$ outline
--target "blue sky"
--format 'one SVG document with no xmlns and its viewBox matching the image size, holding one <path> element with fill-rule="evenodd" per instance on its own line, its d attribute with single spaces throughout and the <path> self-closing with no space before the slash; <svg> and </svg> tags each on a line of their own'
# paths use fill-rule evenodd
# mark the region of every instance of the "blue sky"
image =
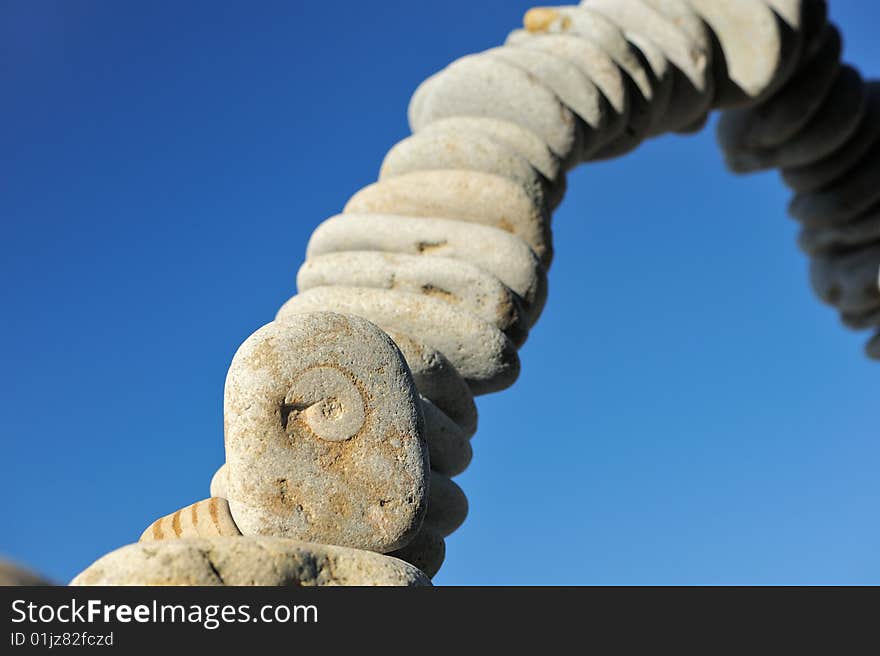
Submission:
<svg viewBox="0 0 880 656">
<path fill-rule="evenodd" d="M 312 229 L 376 176 L 384 152 L 407 133 L 405 105 L 418 82 L 459 55 L 498 44 L 530 5 L 518 0 L 354 3 L 234 2 L 58 2 L 0 1 L 0 250 L 0 354 L 6 374 L 0 378 L 0 492 L 4 517 L 0 552 L 65 581 L 106 552 L 135 540 L 153 519 L 207 496 L 210 475 L 223 460 L 221 389 L 235 348 L 295 291 L 295 276 Z M 784 214 L 788 195 L 775 173 L 738 178 L 726 173 L 710 127 L 695 137 L 666 136 L 615 162 L 580 167 L 569 176 L 569 195 L 554 217 L 555 255 L 548 307 L 521 353 L 523 373 L 513 389 L 479 400 L 480 420 L 471 468 L 457 479 L 470 498 L 470 517 L 450 539 L 438 584 L 547 584 L 880 583 L 880 449 L 876 409 L 880 366 L 862 357 L 863 336 L 847 332 L 809 290 L 805 258 L 795 247 L 796 225 Z M 860 0 L 836 0 L 831 9 L 846 38 L 845 56 L 869 78 L 880 68 L 879 8 Z"/>
</svg>

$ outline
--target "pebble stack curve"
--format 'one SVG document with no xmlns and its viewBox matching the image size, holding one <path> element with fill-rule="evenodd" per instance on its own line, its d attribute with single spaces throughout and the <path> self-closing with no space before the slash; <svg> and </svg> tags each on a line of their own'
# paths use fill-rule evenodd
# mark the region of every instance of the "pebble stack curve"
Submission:
<svg viewBox="0 0 880 656">
<path fill-rule="evenodd" d="M 233 359 L 226 382 L 224 410 L 226 461 L 211 480 L 210 497 L 160 519 L 144 531 L 140 541 L 104 556 L 73 580 L 73 584 L 426 585 L 444 562 L 445 538 L 463 524 L 468 510 L 466 497 L 452 478 L 468 467 L 478 415 L 473 397 L 503 390 L 514 383 L 521 369 L 517 351 L 540 316 L 547 297 L 547 274 L 552 261 L 551 214 L 566 192 L 566 172 L 580 163 L 621 156 L 654 135 L 700 131 L 713 108 L 722 110 L 717 133 L 729 167 L 738 173 L 777 167 L 794 194 L 788 211 L 802 225 L 798 244 L 811 258 L 811 284 L 821 299 L 837 308 L 847 327 L 878 330 L 880 318 L 880 86 L 841 62 L 842 39 L 827 17 L 826 0 L 586 0 L 579 5 L 533 8 L 503 45 L 460 58 L 421 83 L 407 108 L 412 135 L 390 148 L 375 182 L 352 195 L 341 212 L 316 228 L 296 280 L 299 293 L 283 304 L 274 321 L 248 337 Z M 879 332 L 866 346 L 867 355 L 880 360 Z"/>
</svg>

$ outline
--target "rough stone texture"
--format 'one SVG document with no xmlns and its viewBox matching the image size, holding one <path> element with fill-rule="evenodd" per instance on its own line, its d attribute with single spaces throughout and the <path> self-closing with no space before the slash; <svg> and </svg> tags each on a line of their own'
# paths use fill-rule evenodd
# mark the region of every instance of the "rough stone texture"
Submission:
<svg viewBox="0 0 880 656">
<path fill-rule="evenodd" d="M 323 287 L 311 289 L 288 300 L 279 311 L 276 320 L 283 321 L 297 314 L 320 311 L 334 311 L 366 318 L 385 330 L 416 337 L 444 354 L 463 377 L 474 394 L 483 394 L 502 390 L 513 384 L 519 373 L 520 365 L 515 346 L 503 333 L 493 326 L 466 312 L 458 311 L 443 301 L 418 294 L 376 289 L 344 287 Z"/>
<path fill-rule="evenodd" d="M 379 181 L 419 171 L 442 170 L 469 170 L 501 176 L 524 188 L 531 198 L 545 198 L 551 184 L 529 162 L 512 147 L 500 140 L 472 129 L 455 129 L 455 125 L 448 120 L 442 122 L 444 130 L 424 130 L 397 143 L 387 154 L 381 166 Z"/>
<path fill-rule="evenodd" d="M 596 85 L 576 66 L 564 58 L 547 51 L 503 46 L 486 51 L 486 55 L 499 58 L 524 70 L 539 79 L 551 89 L 563 103 L 573 111 L 583 124 L 581 130 L 583 134 L 582 145 L 579 159 L 586 159 L 600 147 L 606 138 L 605 131 L 612 110 Z"/>
<path fill-rule="evenodd" d="M 582 135 L 574 115 L 547 86 L 533 76 L 519 68 L 495 58 L 477 55 L 469 55 L 454 62 L 442 71 L 424 82 L 414 95 L 409 113 L 411 130 L 415 132 L 434 121 L 455 116 L 470 116 L 492 118 L 514 122 L 536 133 L 567 166 L 575 164 L 581 151 Z"/>
<path fill-rule="evenodd" d="M 787 168 L 782 171 L 782 177 L 785 184 L 797 192 L 804 193 L 816 192 L 837 181 L 853 169 L 873 146 L 880 141 L 880 83 L 869 81 L 866 85 L 867 96 L 867 109 L 856 132 L 840 147 L 829 155 L 822 159 L 801 167 Z"/>
<path fill-rule="evenodd" d="M 228 494 L 227 489 L 227 472 L 226 465 L 224 462 L 216 471 L 211 480 L 209 490 L 211 497 L 216 497 L 226 499 Z"/>
<path fill-rule="evenodd" d="M 427 512 L 425 518 L 425 525 L 438 532 L 441 536 L 446 537 L 459 528 L 466 519 L 468 511 L 468 504 L 466 496 L 459 486 L 448 477 L 435 471 L 431 477 L 431 489 Z"/>
<path fill-rule="evenodd" d="M 878 273 L 880 273 L 880 245 L 844 254 L 830 254 L 816 257 L 811 260 L 810 277 L 813 288 L 820 299 L 846 313 L 858 314 L 875 310 L 880 304 L 880 288 L 878 288 Z"/>
<path fill-rule="evenodd" d="M 730 161 L 735 162 L 740 153 L 775 147 L 782 145 L 803 129 L 818 111 L 829 94 L 840 70 L 841 39 L 839 33 L 833 26 L 829 25 L 821 48 L 785 85 L 778 93 L 756 106 L 724 112 L 718 124 L 718 138 Z"/>
<path fill-rule="evenodd" d="M 470 463 L 472 456 L 472 451 L 469 439 L 459 426 L 448 417 L 427 398 L 423 397 L 423 411 L 425 418 L 427 440 L 429 451 L 431 468 L 449 476 L 457 475 L 464 471 Z"/>
<path fill-rule="evenodd" d="M 799 246 L 806 252 L 810 254 L 816 254 L 829 251 L 847 249 L 872 243 L 880 240 L 880 208 L 874 208 L 851 223 L 842 225 L 824 226 L 816 228 L 803 228 L 798 239 Z"/>
<path fill-rule="evenodd" d="M 783 44 L 782 27 L 779 20 L 767 4 L 761 0 L 687 0 L 714 33 L 721 49 L 713 58 L 716 95 L 713 104 L 717 107 L 729 107 L 756 100 L 767 94 L 784 65 L 785 52 Z"/>
<path fill-rule="evenodd" d="M 418 390 L 425 397 L 429 399 L 448 417 L 456 423 L 466 437 L 471 437 L 477 430 L 478 414 L 472 393 L 464 380 L 449 360 L 439 351 L 417 340 L 390 330 L 388 334 L 401 350 L 411 371 Z"/>
<path fill-rule="evenodd" d="M 241 535 L 233 519 L 226 498 L 213 497 L 195 503 L 157 520 L 146 529 L 140 537 L 139 542 L 155 541 L 184 538 L 228 536 L 237 536 Z"/>
<path fill-rule="evenodd" d="M 880 144 L 876 144 L 868 154 L 842 179 L 828 187 L 816 192 L 799 194 L 793 198 L 789 206 L 789 213 L 796 219 L 809 226 L 836 225 L 850 222 L 880 201 Z"/>
<path fill-rule="evenodd" d="M 395 558 L 361 550 L 271 537 L 217 537 L 213 538 L 194 538 L 127 545 L 104 556 L 74 578 L 70 585 L 81 586 L 111 585 L 133 586 L 176 585 L 203 586 L 406 586 L 431 585 L 426 577 L 415 568 Z"/>
<path fill-rule="evenodd" d="M 730 154 L 727 158 L 728 166 L 734 171 L 745 172 L 771 168 L 790 168 L 808 165 L 832 154 L 849 140 L 858 128 L 867 108 L 866 88 L 858 72 L 850 66 L 843 66 L 825 100 L 806 126 L 786 142 L 774 148 Z"/>
<path fill-rule="evenodd" d="M 714 90 L 714 79 L 711 75 L 711 41 L 705 26 L 696 14 L 681 0 L 586 0 L 580 5 L 603 14 L 624 30 L 632 42 L 630 35 L 640 35 L 650 43 L 654 43 L 675 67 L 671 71 L 674 82 L 672 94 L 660 124 L 662 128 L 676 130 L 685 128 L 703 117 L 710 108 Z M 633 43 L 644 50 L 638 41 Z"/>
<path fill-rule="evenodd" d="M 624 133 L 628 128 L 634 86 L 627 83 L 621 70 L 610 56 L 596 44 L 586 39 L 567 34 L 534 34 L 522 29 L 511 32 L 507 38 L 506 45 L 527 49 L 539 50 L 563 57 L 579 68 L 585 76 L 595 84 L 609 103 L 611 111 L 607 118 L 605 132 L 606 142 L 610 144 L 620 137 L 628 143 L 638 143 L 638 139 Z"/>
<path fill-rule="evenodd" d="M 333 286 L 367 287 L 420 294 L 441 300 L 454 307 L 470 313 L 491 324 L 506 334 L 516 346 L 522 345 L 527 337 L 529 325 L 520 301 L 513 292 L 492 275 L 469 263 L 442 257 L 427 258 L 415 255 L 369 251 L 329 253 L 307 260 L 300 269 L 297 278 L 297 286 L 300 293 L 316 287 Z"/>
<path fill-rule="evenodd" d="M 503 177 L 476 171 L 450 170 L 431 171 L 420 171 L 382 180 L 360 190 L 346 204 L 343 213 L 391 214 L 418 217 L 453 219 L 487 225 L 503 230 L 524 240 L 547 267 L 552 259 L 552 244 L 549 208 L 541 195 L 530 195 L 530 191 Z"/>
<path fill-rule="evenodd" d="M 224 409 L 229 504 L 235 523 L 244 535 L 271 535 L 387 552 L 406 544 L 422 521 L 427 494 L 428 463 L 420 401 L 404 358 L 389 337 L 364 319 L 325 312 L 290 315 L 257 330 L 238 348 L 227 375 Z"/>
<path fill-rule="evenodd" d="M 559 6 L 529 10 L 524 17 L 524 28 L 534 34 L 557 33 L 574 35 L 593 42 L 612 58 L 634 84 L 638 92 L 631 94 L 631 107 L 628 133 L 631 138 L 630 144 L 635 144 L 649 134 L 654 118 L 651 102 L 654 98 L 656 81 L 650 68 L 643 61 L 620 29 L 599 13 L 580 7 Z M 622 153 L 625 148 L 618 148 Z"/>
<path fill-rule="evenodd" d="M 21 586 L 50 586 L 57 584 L 28 569 L 20 565 L 4 559 L 0 559 L 0 587 Z"/>
<path fill-rule="evenodd" d="M 429 526 L 424 525 L 414 539 L 404 547 L 392 553 L 391 555 L 415 566 L 428 577 L 432 578 L 439 570 L 445 558 L 445 540 L 437 531 Z"/>
<path fill-rule="evenodd" d="M 556 207 L 561 202 L 567 187 L 565 171 L 560 160 L 534 132 L 513 122 L 488 118 L 463 116 L 444 119 L 435 121 L 421 129 L 417 134 L 422 135 L 449 134 L 474 135 L 479 139 L 490 138 L 506 146 L 524 158 L 540 175 L 545 183 L 544 189 L 545 197 L 551 209 Z"/>
<path fill-rule="evenodd" d="M 471 263 L 493 275 L 521 298 L 530 325 L 534 324 L 544 306 L 547 295 L 546 271 L 532 250 L 520 239 L 500 229 L 462 221 L 391 215 L 365 214 L 347 214 L 330 218 L 321 224 L 313 233 L 307 249 L 307 260 L 327 253 L 357 251 L 375 251 L 405 253 L 429 257 L 446 257 Z"/>
</svg>

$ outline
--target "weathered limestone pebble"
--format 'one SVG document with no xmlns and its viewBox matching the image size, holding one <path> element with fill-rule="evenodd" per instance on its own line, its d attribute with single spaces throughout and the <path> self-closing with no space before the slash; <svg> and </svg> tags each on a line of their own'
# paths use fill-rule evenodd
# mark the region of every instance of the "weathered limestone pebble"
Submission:
<svg viewBox="0 0 880 656">
<path fill-rule="evenodd" d="M 536 133 L 563 162 L 567 168 L 578 162 L 583 136 L 574 115 L 544 83 L 522 69 L 496 58 L 470 54 L 457 60 L 423 83 L 411 99 L 410 126 L 414 133 L 433 121 L 454 116 L 471 116 L 492 118 L 510 121 L 521 125 Z"/>
<path fill-rule="evenodd" d="M 397 332 L 386 332 L 399 347 L 410 369 L 417 388 L 421 395 L 431 400 L 444 414 L 455 422 L 465 436 L 469 438 L 477 431 L 478 415 L 472 392 L 465 381 L 452 364 L 442 353 L 422 342 Z"/>
<path fill-rule="evenodd" d="M 834 225 L 850 222 L 880 201 L 880 144 L 876 144 L 845 177 L 827 188 L 811 193 L 802 193 L 795 196 L 789 206 L 789 214 L 807 226 Z"/>
<path fill-rule="evenodd" d="M 880 274 L 880 246 L 875 246 L 843 254 L 832 253 L 815 257 L 811 260 L 810 273 L 811 283 L 815 292 L 820 299 L 846 313 L 860 313 L 874 309 L 880 305 L 880 287 L 878 287 L 878 274 Z"/>
<path fill-rule="evenodd" d="M 798 238 L 798 245 L 807 253 L 813 255 L 824 252 L 851 248 L 880 241 L 880 207 L 875 207 L 852 222 L 841 225 L 822 226 L 817 228 L 804 227 L 801 231 Z"/>
<path fill-rule="evenodd" d="M 209 487 L 210 497 L 214 497 L 223 499 L 227 499 L 227 472 L 226 463 L 224 462 L 214 473 L 210 481 Z"/>
<path fill-rule="evenodd" d="M 504 142 L 475 130 L 459 130 L 449 129 L 449 119 L 442 122 L 446 130 L 424 130 L 397 143 L 386 155 L 380 169 L 379 181 L 419 171 L 442 170 L 469 170 L 501 176 L 524 188 L 530 197 L 551 197 L 550 183 L 525 158 Z"/>
<path fill-rule="evenodd" d="M 422 521 L 427 496 L 428 454 L 419 399 L 408 368 L 398 348 L 387 335 L 363 318 L 326 312 L 290 314 L 259 329 L 242 344 L 235 355 L 226 378 L 224 412 L 228 502 L 234 521 L 244 535 L 270 535 L 388 552 L 410 541 Z"/>
<path fill-rule="evenodd" d="M 670 130 L 677 123 L 669 121 L 672 117 L 669 110 L 675 83 L 675 68 L 661 49 L 651 40 L 639 33 L 634 33 L 621 28 L 625 37 L 632 47 L 636 55 L 642 63 L 643 68 L 649 71 L 652 85 L 652 93 L 650 105 L 651 111 L 651 124 L 647 136 L 654 136 L 662 134 Z"/>
<path fill-rule="evenodd" d="M 424 523 L 444 537 L 450 535 L 462 525 L 468 515 L 468 504 L 466 496 L 459 486 L 446 476 L 436 472 L 432 472 L 428 507 L 425 518 Z"/>
<path fill-rule="evenodd" d="M 825 101 L 806 126 L 786 142 L 774 148 L 747 152 L 728 153 L 726 157 L 728 165 L 733 171 L 742 172 L 773 168 L 792 168 L 808 165 L 830 155 L 845 144 L 858 128 L 867 108 L 866 88 L 858 72 L 850 66 L 843 66 Z"/>
<path fill-rule="evenodd" d="M 446 257 L 471 263 L 493 275 L 521 298 L 530 324 L 534 324 L 543 309 L 547 296 L 547 278 L 545 269 L 529 246 L 522 240 L 501 229 L 457 220 L 402 216 L 390 214 L 346 214 L 334 216 L 320 224 L 311 236 L 307 249 L 307 259 L 334 252 L 371 251 L 406 253 L 429 257 Z"/>
<path fill-rule="evenodd" d="M 472 450 L 468 436 L 448 417 L 427 398 L 422 397 L 422 408 L 425 419 L 427 440 L 430 457 L 430 465 L 432 469 L 448 476 L 454 476 L 463 472 L 468 466 L 472 458 Z"/>
<path fill-rule="evenodd" d="M 782 176 L 784 183 L 798 193 L 810 193 L 819 191 L 836 182 L 851 171 L 880 139 L 880 83 L 873 81 L 866 84 L 867 98 L 867 108 L 858 128 L 842 146 L 824 158 L 804 166 L 783 169 Z"/>
<path fill-rule="evenodd" d="M 789 140 L 808 124 L 828 96 L 840 70 L 841 38 L 839 32 L 829 24 L 821 48 L 776 94 L 762 103 L 745 109 L 736 109 L 723 113 L 718 124 L 718 140 L 724 150 L 735 158 L 741 151 L 751 151 L 780 146 Z"/>
<path fill-rule="evenodd" d="M 506 231 L 524 240 L 548 268 L 552 258 L 552 244 L 549 209 L 544 198 L 501 176 L 475 171 L 451 170 L 418 171 L 379 181 L 360 190 L 346 204 L 343 213 L 394 214 L 414 217 L 445 218 L 487 225 Z"/>
<path fill-rule="evenodd" d="M 873 307 L 874 308 L 859 311 L 845 312 L 841 312 L 841 321 L 847 327 L 853 330 L 863 330 L 880 326 L 880 304 Z"/>
<path fill-rule="evenodd" d="M 593 82 L 576 66 L 564 58 L 549 52 L 504 46 L 484 51 L 486 56 L 499 58 L 524 70 L 546 84 L 583 124 L 581 128 L 582 135 L 581 150 L 577 159 L 582 160 L 587 158 L 601 146 L 606 136 L 604 132 L 608 122 L 611 111 L 607 101 Z"/>
<path fill-rule="evenodd" d="M 880 333 L 876 333 L 867 343 L 865 347 L 865 352 L 868 357 L 874 360 L 880 360 Z"/>
<path fill-rule="evenodd" d="M 521 303 L 514 293 L 495 277 L 471 264 L 449 258 L 437 257 L 427 258 L 415 255 L 369 251 L 328 253 L 305 261 L 297 274 L 297 286 L 300 293 L 316 287 L 331 286 L 366 287 L 420 294 L 439 299 L 455 307 L 471 313 L 502 331 L 519 347 L 524 343 L 528 333 L 529 323 Z"/>
<path fill-rule="evenodd" d="M 525 14 L 523 23 L 526 31 L 534 34 L 555 33 L 570 34 L 593 42 L 610 56 L 636 87 L 637 93 L 631 94 L 631 108 L 628 126 L 632 144 L 636 144 L 648 135 L 654 119 L 651 102 L 654 98 L 656 81 L 650 68 L 643 61 L 618 27 L 599 13 L 577 6 L 536 7 Z"/>
<path fill-rule="evenodd" d="M 690 5 L 711 29 L 721 49 L 713 55 L 716 90 L 714 106 L 724 108 L 755 101 L 768 94 L 784 66 L 786 53 L 784 46 L 781 22 L 767 4 L 761 0 L 688 0 Z"/>
<path fill-rule="evenodd" d="M 131 544 L 116 550 L 102 557 L 73 579 L 70 585 L 79 586 L 303 586 L 422 586 L 431 584 L 421 571 L 398 559 L 368 551 L 275 537 L 236 537 L 193 538 Z"/>
<path fill-rule="evenodd" d="M 444 537 L 429 525 L 424 525 L 414 539 L 404 547 L 394 552 L 389 555 L 409 563 L 417 568 L 429 578 L 433 578 L 439 570 L 445 558 L 446 549 Z"/>
<path fill-rule="evenodd" d="M 545 183 L 545 197 L 551 210 L 561 202 L 567 187 L 566 173 L 561 161 L 534 132 L 514 122 L 482 117 L 457 116 L 435 121 L 421 129 L 417 134 L 422 135 L 447 134 L 468 134 L 491 138 L 513 150 L 527 161 L 541 176 Z"/>
<path fill-rule="evenodd" d="M 627 143 L 639 143 L 639 137 L 629 134 L 624 134 L 628 129 L 633 93 L 637 93 L 633 84 L 628 84 L 621 70 L 610 56 L 596 44 L 586 39 L 569 34 L 555 33 L 542 33 L 534 34 L 522 29 L 511 31 L 507 38 L 506 45 L 527 49 L 539 50 L 563 57 L 579 68 L 599 89 L 609 104 L 612 112 L 607 118 L 605 130 L 606 143 L 611 144 L 617 139 L 621 139 Z"/>
<path fill-rule="evenodd" d="M 674 66 L 671 72 L 674 80 L 672 94 L 660 125 L 665 129 L 678 130 L 691 125 L 702 118 L 710 108 L 713 97 L 714 79 L 711 74 L 711 41 L 704 25 L 694 12 L 681 0 L 584 0 L 580 5 L 601 13 L 625 30 L 628 39 L 632 40 L 631 35 L 640 35 L 656 45 Z M 636 41 L 635 45 L 645 51 L 643 45 Z"/>
<path fill-rule="evenodd" d="M 376 289 L 344 287 L 322 287 L 311 289 L 288 300 L 277 313 L 276 321 L 283 322 L 302 313 L 322 311 L 333 311 L 365 318 L 383 329 L 416 337 L 445 355 L 465 380 L 473 393 L 477 395 L 499 391 L 512 385 L 519 373 L 520 365 L 515 346 L 504 334 L 490 324 L 467 312 L 460 311 L 437 299 L 418 294 Z"/>
<path fill-rule="evenodd" d="M 219 498 L 226 499 L 228 494 L 227 481 L 227 472 L 226 465 L 224 462 L 216 471 L 212 477 L 210 482 L 209 489 L 210 496 Z"/>
<path fill-rule="evenodd" d="M 23 586 L 52 586 L 56 584 L 40 575 L 21 565 L 5 559 L 0 559 L 0 587 Z"/>
<path fill-rule="evenodd" d="M 226 498 L 212 496 L 211 498 L 197 502 L 157 520 L 146 529 L 140 537 L 139 542 L 196 537 L 237 536 L 241 534 L 233 519 Z M 222 475 L 226 474 L 225 468 Z"/>
</svg>

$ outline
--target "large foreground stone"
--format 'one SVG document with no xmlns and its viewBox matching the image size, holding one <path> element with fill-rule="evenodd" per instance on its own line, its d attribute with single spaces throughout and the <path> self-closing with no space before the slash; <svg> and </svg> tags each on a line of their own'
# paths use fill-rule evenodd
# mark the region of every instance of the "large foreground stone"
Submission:
<svg viewBox="0 0 880 656">
<path fill-rule="evenodd" d="M 107 585 L 137 586 L 148 585 L 200 586 L 407 586 L 431 585 L 423 573 L 414 567 L 398 559 L 366 551 L 269 537 L 214 537 L 131 544 L 116 550 L 102 557 L 72 580 L 71 585 L 80 586 Z"/>
</svg>

